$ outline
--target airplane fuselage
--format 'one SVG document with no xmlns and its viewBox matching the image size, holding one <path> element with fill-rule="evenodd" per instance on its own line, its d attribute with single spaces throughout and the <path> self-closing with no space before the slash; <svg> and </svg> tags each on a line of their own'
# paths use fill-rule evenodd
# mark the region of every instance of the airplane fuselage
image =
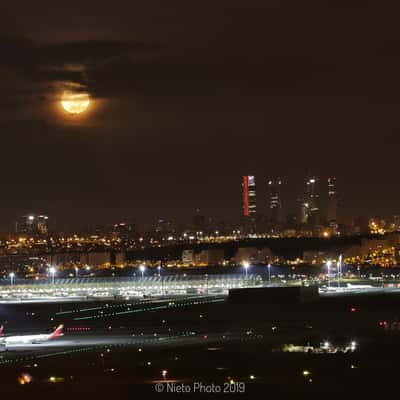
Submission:
<svg viewBox="0 0 400 400">
<path fill-rule="evenodd" d="M 28 344 L 37 344 L 45 342 L 45 341 L 50 340 L 50 335 L 42 334 L 38 334 L 40 335 L 32 335 L 12 336 L 3 338 L 0 342 L 7 346 L 9 345 Z"/>
<path fill-rule="evenodd" d="M 13 336 L 3 337 L 3 326 L 0 327 L 0 346 L 4 348 L 5 347 L 16 345 L 20 345 L 39 344 L 51 340 L 53 340 L 62 335 L 63 325 L 59 325 L 56 330 L 52 333 L 48 334 L 26 335 L 17 335 Z"/>
</svg>

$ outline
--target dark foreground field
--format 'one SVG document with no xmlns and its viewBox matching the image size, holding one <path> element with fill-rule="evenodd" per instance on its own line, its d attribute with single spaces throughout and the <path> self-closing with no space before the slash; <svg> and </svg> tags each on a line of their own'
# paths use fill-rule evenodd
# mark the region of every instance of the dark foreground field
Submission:
<svg viewBox="0 0 400 400">
<path fill-rule="evenodd" d="M 327 298 L 311 304 L 232 304 L 224 298 L 180 300 L 169 299 L 156 310 L 149 304 L 124 302 L 120 303 L 65 304 L 0 306 L 0 317 L 9 333 L 46 332 L 59 323 L 65 323 L 65 335 L 61 340 L 76 341 L 77 345 L 71 348 L 56 347 L 2 352 L 0 356 L 1 391 L 17 397 L 56 396 L 60 398 L 85 398 L 92 396 L 103 398 L 132 398 L 140 394 L 157 398 L 168 396 L 188 397 L 194 395 L 206 397 L 219 396 L 301 398 L 323 398 L 333 396 L 350 397 L 368 395 L 396 395 L 400 355 L 400 334 L 396 322 L 400 312 L 400 297 L 395 295 L 371 295 Z M 324 341 L 340 345 L 356 340 L 357 348 L 353 353 L 319 354 L 280 352 L 283 344 L 316 345 Z M 106 338 L 101 344 L 86 344 L 97 337 Z M 156 393 L 155 384 L 164 384 L 163 393 Z M 117 336 L 132 338 L 123 343 L 116 341 Z M 20 385 L 21 377 L 31 382 Z M 204 385 L 194 387 L 195 382 Z"/>
</svg>

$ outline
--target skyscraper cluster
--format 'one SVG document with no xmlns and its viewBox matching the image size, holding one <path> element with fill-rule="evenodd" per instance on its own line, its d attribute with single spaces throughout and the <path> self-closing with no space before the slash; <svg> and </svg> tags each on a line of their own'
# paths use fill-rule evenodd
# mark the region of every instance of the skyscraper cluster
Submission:
<svg viewBox="0 0 400 400">
<path fill-rule="evenodd" d="M 21 234 L 40 235 L 44 235 L 48 233 L 48 216 L 44 215 L 37 215 L 31 214 L 20 217 L 16 224 L 16 232 Z"/>
<path fill-rule="evenodd" d="M 282 198 L 282 192 L 283 180 L 279 177 L 270 178 L 264 181 L 267 189 L 267 198 L 262 207 L 257 206 L 257 193 L 256 179 L 254 175 L 242 177 L 243 221 L 248 225 L 253 225 L 263 219 L 272 227 L 277 228 L 282 227 L 286 224 L 284 205 Z M 321 215 L 321 208 L 319 188 L 321 186 L 318 177 L 311 176 L 306 179 L 303 193 L 300 197 L 295 220 L 297 225 L 313 228 L 323 224 L 328 227 L 333 229 L 337 228 L 337 201 L 336 178 L 330 176 L 327 180 L 326 192 L 327 198 L 327 207 L 324 216 Z M 259 197 L 258 203 L 261 203 Z"/>
</svg>

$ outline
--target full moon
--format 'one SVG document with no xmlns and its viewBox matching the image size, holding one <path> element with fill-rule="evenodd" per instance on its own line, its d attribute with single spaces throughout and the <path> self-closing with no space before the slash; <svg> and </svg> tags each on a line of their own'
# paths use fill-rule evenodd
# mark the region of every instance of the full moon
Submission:
<svg viewBox="0 0 400 400">
<path fill-rule="evenodd" d="M 89 106 L 90 102 L 89 94 L 87 93 L 77 92 L 65 91 L 62 96 L 61 101 L 62 106 L 65 111 L 71 114 L 80 114 L 86 111 Z"/>
</svg>

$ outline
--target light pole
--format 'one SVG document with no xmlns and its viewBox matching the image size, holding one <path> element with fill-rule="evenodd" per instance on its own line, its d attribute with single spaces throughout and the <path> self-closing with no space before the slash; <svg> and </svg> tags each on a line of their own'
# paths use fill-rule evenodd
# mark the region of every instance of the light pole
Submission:
<svg viewBox="0 0 400 400">
<path fill-rule="evenodd" d="M 14 284 L 14 279 L 15 275 L 12 271 L 9 275 L 11 283 L 11 286 L 15 285 Z"/>
<path fill-rule="evenodd" d="M 243 266 L 245 270 L 245 279 L 247 283 L 248 275 L 248 270 L 250 266 L 249 261 L 248 263 L 247 261 L 243 263 Z"/>
<path fill-rule="evenodd" d="M 78 274 L 79 270 L 77 266 L 75 268 L 75 278 L 78 278 Z"/>
<path fill-rule="evenodd" d="M 208 296 L 208 274 L 205 274 L 206 286 L 206 293 Z"/>
<path fill-rule="evenodd" d="M 168 371 L 167 370 L 163 370 L 162 373 L 163 380 L 165 381 L 167 376 Z"/>
<path fill-rule="evenodd" d="M 57 270 L 53 267 L 50 267 L 49 271 L 52 277 L 52 283 L 54 286 L 54 279 L 56 271 Z"/>
<path fill-rule="evenodd" d="M 329 260 L 326 262 L 328 277 L 328 288 L 330 288 L 330 268 L 332 264 L 332 262 L 333 261 Z"/>
<path fill-rule="evenodd" d="M 338 272 L 338 285 L 340 289 L 341 283 L 342 267 L 342 261 L 343 257 L 340 253 L 339 258 L 339 260 L 337 264 Z"/>
<path fill-rule="evenodd" d="M 270 284 L 271 282 L 271 264 L 268 264 L 268 278 Z"/>
<path fill-rule="evenodd" d="M 161 266 L 160 264 L 157 268 L 158 270 L 158 274 L 161 281 L 162 289 L 162 295 L 164 295 L 164 284 L 163 277 L 161 275 Z"/>
<path fill-rule="evenodd" d="M 144 278 L 145 266 L 143 265 L 142 264 L 139 268 L 141 272 L 142 277 L 142 281 Z"/>
</svg>

